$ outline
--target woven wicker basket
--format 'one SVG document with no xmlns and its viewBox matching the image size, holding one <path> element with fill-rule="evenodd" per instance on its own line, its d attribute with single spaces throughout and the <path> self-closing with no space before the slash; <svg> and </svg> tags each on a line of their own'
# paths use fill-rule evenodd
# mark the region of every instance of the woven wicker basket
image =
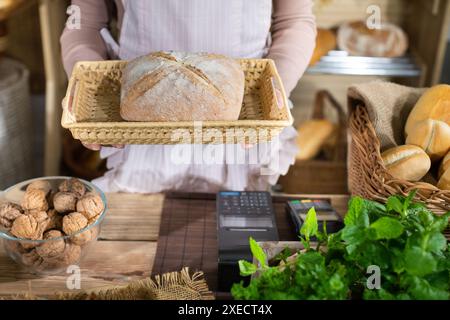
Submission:
<svg viewBox="0 0 450 320">
<path fill-rule="evenodd" d="M 62 126 L 70 130 L 74 138 L 86 143 L 97 143 L 105 145 L 116 144 L 167 144 L 190 143 L 214 144 L 227 143 L 254 143 L 271 141 L 276 136 L 286 127 L 293 123 L 282 83 L 273 61 L 268 59 L 241 59 L 240 62 L 245 74 L 245 95 L 239 121 L 204 121 L 200 124 L 195 122 L 127 122 L 122 120 L 120 116 L 120 82 L 123 69 L 127 62 L 121 61 L 87 62 L 81 62 L 76 65 L 70 80 L 63 106 Z M 279 89 L 283 97 L 283 108 L 278 107 L 276 91 L 275 87 Z"/>
<path fill-rule="evenodd" d="M 380 150 L 380 143 L 365 107 L 359 105 L 350 113 L 349 124 L 350 132 L 352 137 L 349 150 L 349 189 L 353 195 L 359 195 L 366 198 L 385 202 L 389 196 L 397 194 L 407 195 L 413 190 L 417 190 L 416 199 L 421 201 L 426 204 L 429 209 L 435 213 L 440 215 L 450 211 L 450 191 L 444 191 L 437 188 L 430 184 L 422 182 L 412 182 L 396 179 L 387 172 L 382 160 Z"/>
</svg>

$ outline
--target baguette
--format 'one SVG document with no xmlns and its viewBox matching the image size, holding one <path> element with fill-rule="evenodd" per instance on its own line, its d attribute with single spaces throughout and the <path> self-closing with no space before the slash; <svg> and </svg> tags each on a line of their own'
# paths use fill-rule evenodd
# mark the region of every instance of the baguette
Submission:
<svg viewBox="0 0 450 320">
<path fill-rule="evenodd" d="M 382 153 L 382 159 L 387 170 L 394 178 L 411 181 L 418 181 L 426 175 L 431 166 L 431 161 L 428 155 L 419 147 L 410 145 L 404 145 L 390 149 Z"/>
<path fill-rule="evenodd" d="M 326 142 L 332 135 L 335 131 L 335 125 L 331 122 L 327 120 L 309 120 L 304 123 L 297 129 L 298 135 L 297 140 L 297 144 L 299 148 L 299 151 L 296 157 L 297 160 L 309 160 L 315 158 L 319 153 Z"/>
<path fill-rule="evenodd" d="M 442 190 L 450 190 L 450 168 L 444 172 L 440 178 L 439 182 L 438 183 L 437 187 Z"/>
<path fill-rule="evenodd" d="M 450 151 L 449 151 L 442 161 L 442 162 L 440 166 L 438 175 L 439 177 L 440 178 L 444 173 L 446 171 L 450 168 Z"/>
</svg>

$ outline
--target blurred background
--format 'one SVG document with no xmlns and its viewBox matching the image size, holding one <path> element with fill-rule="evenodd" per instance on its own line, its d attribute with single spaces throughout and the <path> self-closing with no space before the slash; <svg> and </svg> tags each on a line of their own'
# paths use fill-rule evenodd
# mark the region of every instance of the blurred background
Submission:
<svg viewBox="0 0 450 320">
<path fill-rule="evenodd" d="M 314 118 L 326 121 L 331 129 L 321 144 L 308 154 L 299 155 L 296 165 L 292 167 L 288 175 L 280 180 L 279 190 L 290 193 L 346 193 L 346 144 L 345 135 L 346 91 L 350 84 L 378 79 L 391 81 L 410 86 L 425 87 L 440 83 L 450 83 L 450 0 L 315 0 L 314 8 L 319 29 L 317 47 L 311 65 L 291 96 L 296 127 L 300 130 L 308 130 L 303 125 Z M 98 153 L 86 150 L 60 126 L 61 101 L 65 94 L 67 79 L 61 65 L 59 39 L 67 16 L 66 10 L 71 1 L 63 0 L 0 0 L 0 142 L 2 150 L 0 158 L 0 189 L 30 177 L 65 174 L 91 179 L 103 174 L 105 166 Z M 364 23 L 373 12 L 368 9 L 379 10 L 382 22 L 388 26 L 385 30 L 377 32 L 367 29 Z M 322 172 L 322 178 L 312 179 L 306 175 L 312 170 Z M 387 39 L 394 36 L 399 37 L 392 43 L 388 43 Z M 379 52 L 372 52 L 373 47 L 380 48 Z M 328 91 L 326 95 L 317 95 L 324 90 Z M 307 186 L 301 181 L 308 181 Z"/>
</svg>

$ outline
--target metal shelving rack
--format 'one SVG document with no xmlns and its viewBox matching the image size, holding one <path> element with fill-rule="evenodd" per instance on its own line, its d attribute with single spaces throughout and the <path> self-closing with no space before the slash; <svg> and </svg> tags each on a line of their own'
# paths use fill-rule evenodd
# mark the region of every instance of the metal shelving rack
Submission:
<svg viewBox="0 0 450 320">
<path fill-rule="evenodd" d="M 355 56 L 351 56 L 345 51 L 334 50 L 329 52 L 326 56 L 322 57 L 320 61 L 313 66 L 309 67 L 306 73 L 313 74 L 346 75 L 373 76 L 398 77 L 421 77 L 422 73 L 422 70 L 417 60 L 413 55 L 409 54 L 403 57 L 397 58 L 363 57 Z"/>
</svg>

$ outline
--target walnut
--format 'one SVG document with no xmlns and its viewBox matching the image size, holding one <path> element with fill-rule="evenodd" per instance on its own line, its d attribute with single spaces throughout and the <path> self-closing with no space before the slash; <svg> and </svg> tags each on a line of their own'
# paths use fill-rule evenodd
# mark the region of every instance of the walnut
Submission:
<svg viewBox="0 0 450 320">
<path fill-rule="evenodd" d="M 56 267 L 66 266 L 78 263 L 81 256 L 81 247 L 77 245 L 67 243 L 64 252 L 60 255 L 56 257 L 47 259 L 44 260 L 48 262 L 53 263 Z"/>
<path fill-rule="evenodd" d="M 96 232 L 93 230 L 89 229 L 81 233 L 71 236 L 70 240 L 71 242 L 72 243 L 79 246 L 82 246 L 93 240 L 96 236 Z"/>
<path fill-rule="evenodd" d="M 62 221 L 63 217 L 60 215 L 59 215 L 57 211 L 53 209 L 50 209 L 47 214 L 49 218 L 48 224 L 47 225 L 44 231 L 46 231 L 52 229 L 56 229 L 61 230 L 62 228 Z"/>
<path fill-rule="evenodd" d="M 76 211 L 77 198 L 76 194 L 69 192 L 59 192 L 55 194 L 53 199 L 53 203 L 55 210 L 61 213 L 73 212 Z"/>
<path fill-rule="evenodd" d="M 22 200 L 21 204 L 23 209 L 29 211 L 47 211 L 48 209 L 48 204 L 45 191 L 38 189 L 34 189 L 36 190 L 31 190 L 26 192 Z"/>
<path fill-rule="evenodd" d="M 14 222 L 10 230 L 11 234 L 19 238 L 25 239 L 36 240 L 42 239 L 43 230 L 42 226 L 38 221 L 34 215 L 29 214 L 27 215 L 22 215 L 17 218 Z"/>
<path fill-rule="evenodd" d="M 98 194 L 91 192 L 89 192 L 84 195 L 77 203 L 77 212 L 79 212 L 83 214 L 88 220 L 91 220 L 96 217 L 103 212 L 104 208 L 105 208 L 103 202 L 101 198 Z"/>
<path fill-rule="evenodd" d="M 81 230 L 87 226 L 88 225 L 88 221 L 84 216 L 84 215 L 78 212 L 74 212 L 63 217 L 63 224 L 62 228 L 64 232 L 68 235 L 74 234 L 75 233 Z"/>
<path fill-rule="evenodd" d="M 43 258 L 38 255 L 35 249 L 23 254 L 22 255 L 21 259 L 23 264 L 27 266 L 31 266 L 36 267 L 42 264 L 43 260 Z"/>
<path fill-rule="evenodd" d="M 25 214 L 28 215 L 33 216 L 41 227 L 44 230 L 50 221 L 48 214 L 44 211 L 25 211 Z"/>
<path fill-rule="evenodd" d="M 69 192 L 73 193 L 79 198 L 80 198 L 85 194 L 86 190 L 86 188 L 84 184 L 79 180 L 75 178 L 72 178 L 68 180 L 64 180 L 59 186 L 59 191 L 64 192 Z"/>
<path fill-rule="evenodd" d="M 22 244 L 17 241 L 13 240 L 5 240 L 5 246 L 6 250 L 14 254 L 23 254 L 28 252 L 28 250 L 22 246 Z"/>
<path fill-rule="evenodd" d="M 47 196 L 50 193 L 52 188 L 51 187 L 50 183 L 46 180 L 38 180 L 31 183 L 27 186 L 26 191 L 27 192 L 34 190 L 43 190 Z"/>
<path fill-rule="evenodd" d="M 64 252 L 66 244 L 64 239 L 59 239 L 51 240 L 48 239 L 51 239 L 63 237 L 62 232 L 56 230 L 52 230 L 46 232 L 43 237 L 43 239 L 48 241 L 44 243 L 37 247 L 36 246 L 36 251 L 38 255 L 45 259 L 48 258 L 53 258 L 59 256 Z"/>
<path fill-rule="evenodd" d="M 22 211 L 20 206 L 12 203 L 4 203 L 0 208 L 0 225 L 8 229 L 10 229 L 15 219 L 22 215 Z"/>
</svg>

